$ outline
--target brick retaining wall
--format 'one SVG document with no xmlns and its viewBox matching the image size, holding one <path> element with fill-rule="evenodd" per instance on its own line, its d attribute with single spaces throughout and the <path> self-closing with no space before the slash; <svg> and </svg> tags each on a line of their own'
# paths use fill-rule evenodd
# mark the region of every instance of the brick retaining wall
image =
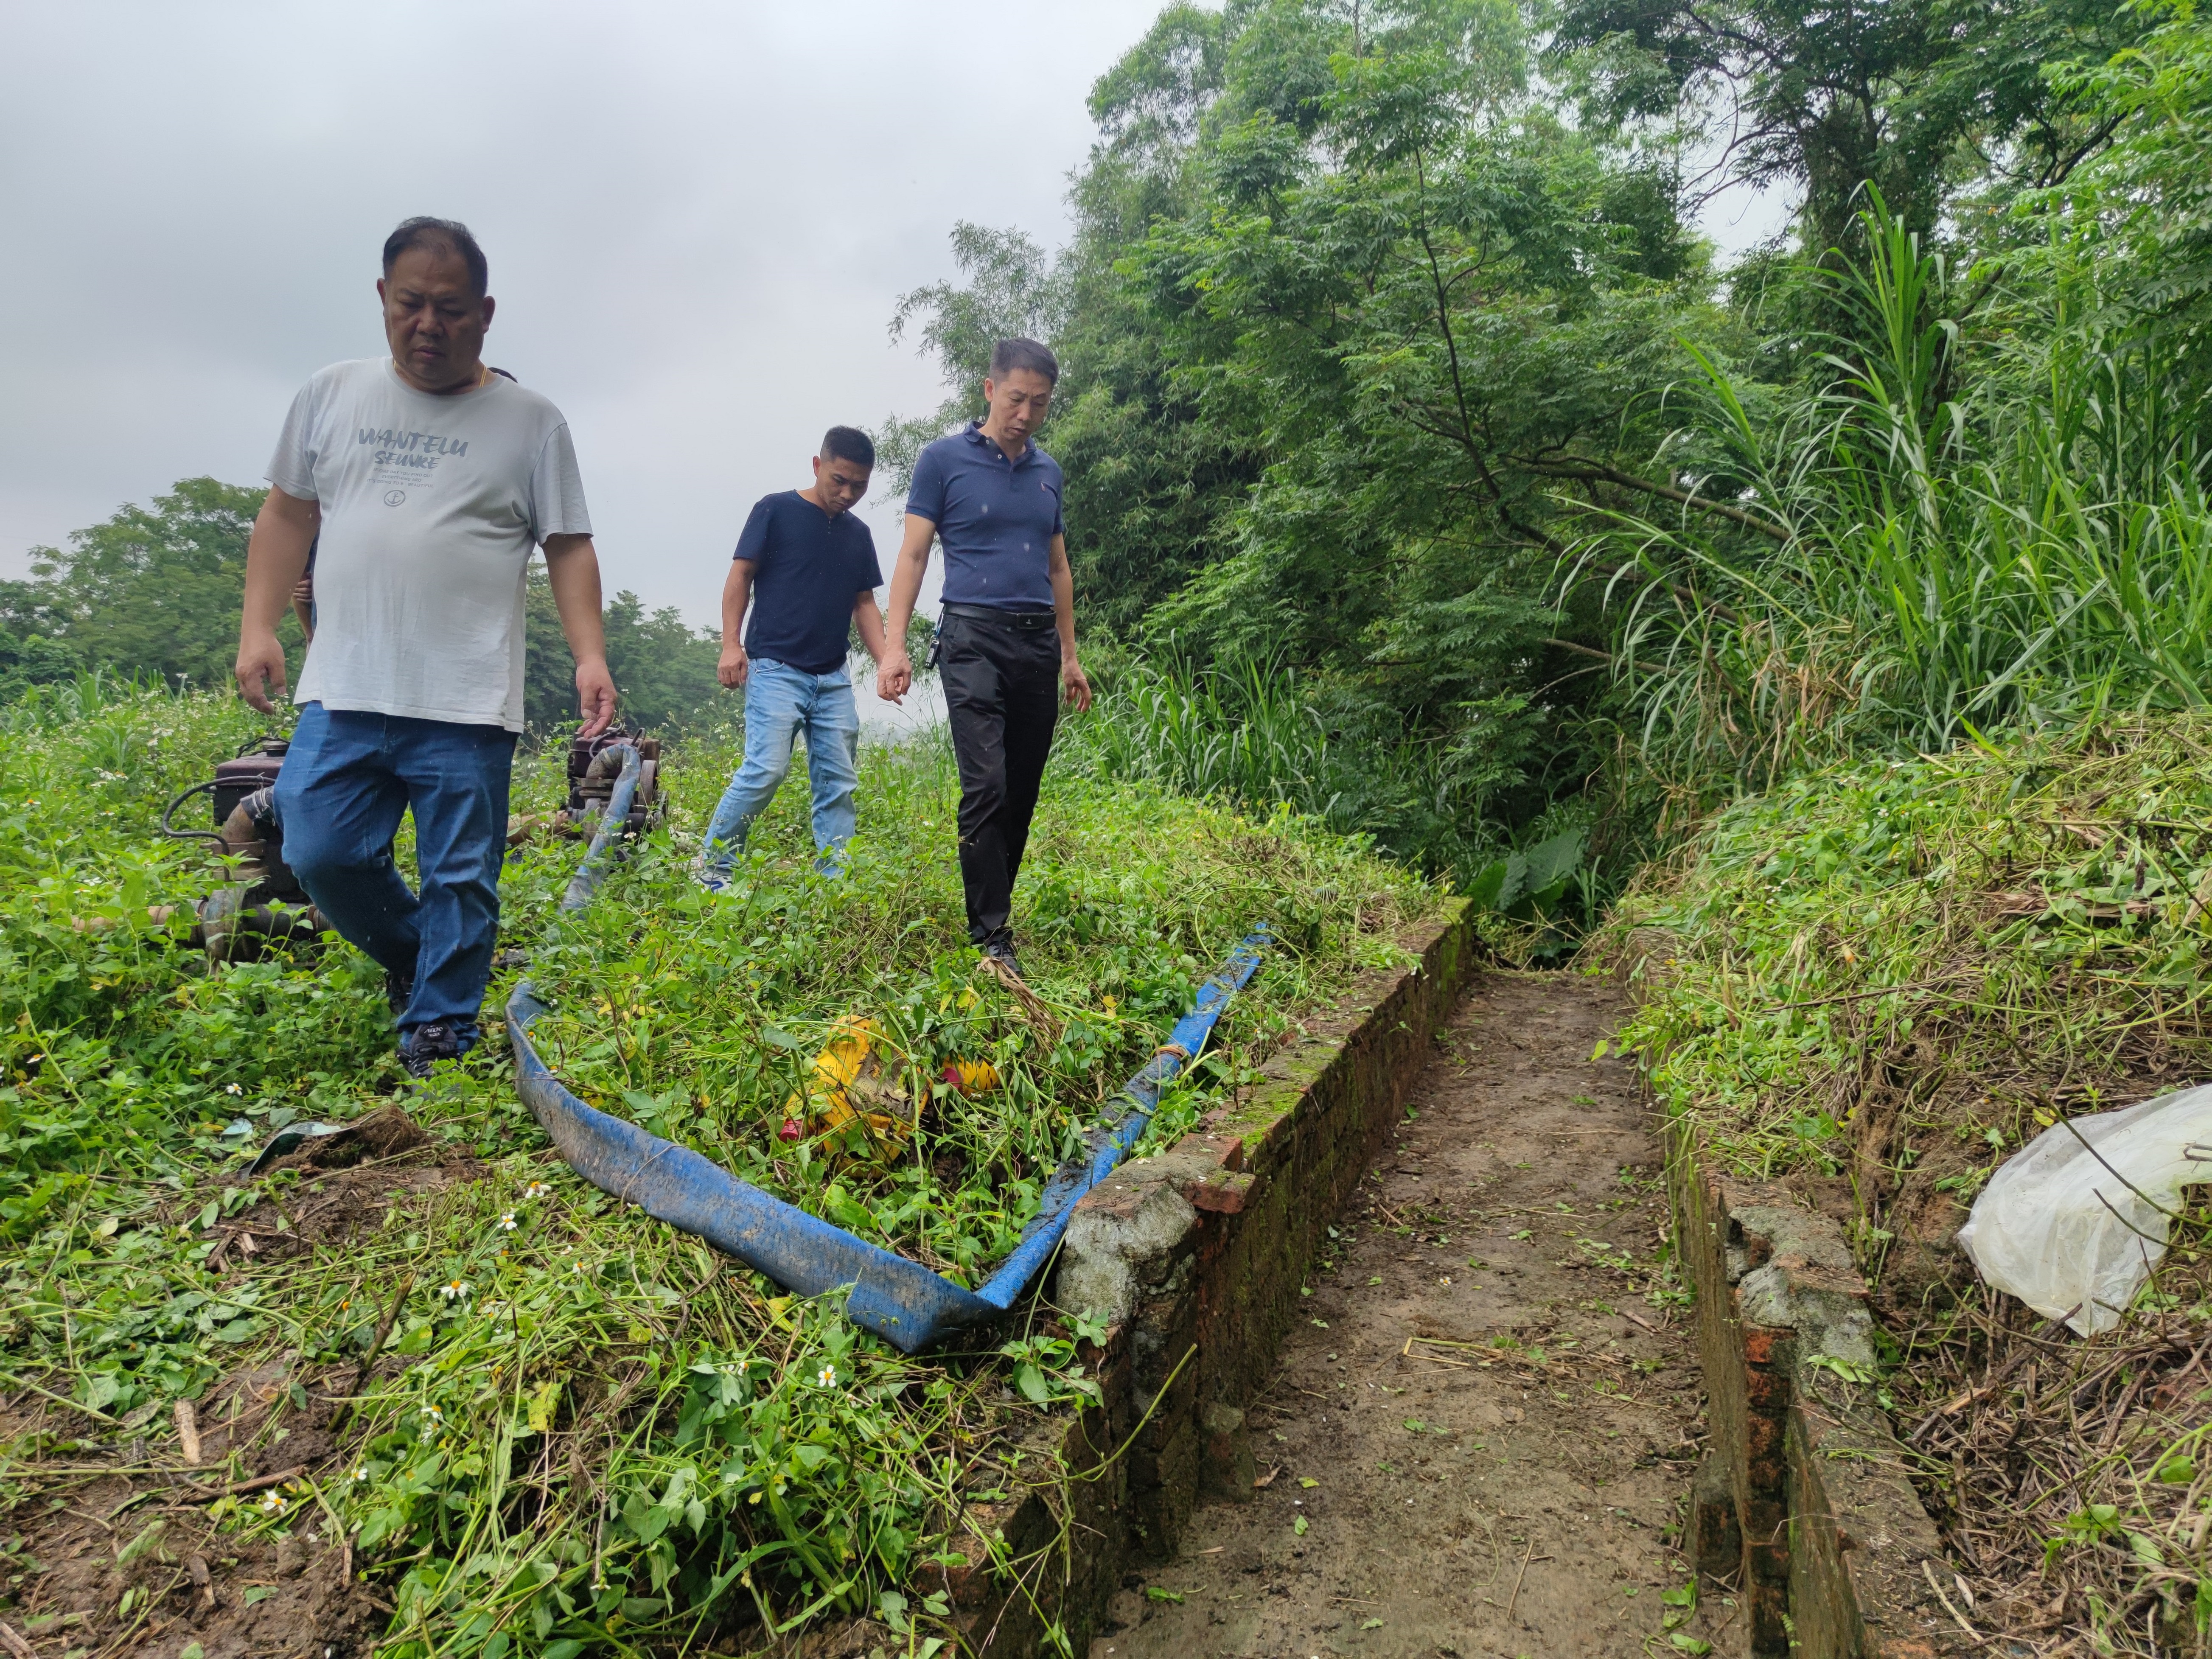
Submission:
<svg viewBox="0 0 2212 1659">
<path fill-rule="evenodd" d="M 1966 1652 L 1971 1645 L 1930 1588 L 1929 1573 L 1948 1583 L 1942 1542 L 1907 1477 L 1907 1455 L 1869 1386 L 1875 1360 L 1865 1286 L 1840 1227 L 1778 1184 L 1741 1182 L 1715 1173 L 1683 1119 L 1667 1125 L 1668 1177 L 1681 1258 L 1696 1290 L 1698 1348 L 1707 1391 L 1711 1453 L 1696 1484 L 1686 1544 L 1703 1573 L 1731 1587 L 1744 1613 L 1752 1654 L 1809 1659 L 1927 1659 Z"/>
<path fill-rule="evenodd" d="M 1168 1152 L 1125 1165 L 1081 1201 L 1062 1249 L 1053 1298 L 1060 1307 L 1109 1313 L 1112 1327 L 1103 1347 L 1083 1356 L 1103 1382 L 1103 1405 L 1041 1428 L 1031 1438 L 1030 1468 L 1048 1470 L 1060 1459 L 1073 1479 L 1036 1481 L 1024 1496 L 967 1510 L 968 1533 L 950 1548 L 968 1565 L 939 1569 L 961 1640 L 974 1654 L 1021 1657 L 1052 1650 L 1051 1626 L 1080 1654 L 1130 1565 L 1170 1557 L 1200 1495 L 1249 1498 L 1253 1469 L 1243 1408 L 1265 1381 L 1292 1321 L 1317 1244 L 1379 1149 L 1473 969 L 1474 938 L 1465 901 L 1450 900 L 1441 919 L 1406 939 L 1419 959 L 1409 969 L 1366 974 L 1336 1010 L 1306 1023 L 1306 1036 L 1273 1057 L 1249 1098 L 1214 1112 Z"/>
</svg>

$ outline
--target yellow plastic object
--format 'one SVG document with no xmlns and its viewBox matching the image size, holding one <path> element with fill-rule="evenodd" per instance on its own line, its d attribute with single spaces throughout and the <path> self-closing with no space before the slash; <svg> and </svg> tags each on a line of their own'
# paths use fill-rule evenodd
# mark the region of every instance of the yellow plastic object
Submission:
<svg viewBox="0 0 2212 1659">
<path fill-rule="evenodd" d="M 987 1061 L 957 1060 L 946 1064 L 941 1075 L 943 1080 L 971 1097 L 987 1093 L 998 1088 L 1000 1079 L 995 1067 Z"/>
<path fill-rule="evenodd" d="M 785 1103 L 787 1120 L 803 1119 L 810 1133 L 832 1137 L 857 1126 L 874 1148 L 894 1154 L 902 1147 L 913 1130 L 907 1092 L 877 1049 L 878 1030 L 872 1020 L 847 1017 L 834 1028 L 831 1040 L 815 1058 L 804 1094 L 794 1093 Z M 847 1136 L 848 1149 L 858 1152 L 864 1148 Z"/>
<path fill-rule="evenodd" d="M 787 1127 L 803 1122 L 807 1134 L 842 1139 L 848 1152 L 896 1155 L 910 1139 L 914 1127 L 911 1097 L 895 1072 L 896 1055 L 888 1063 L 878 1048 L 882 1032 L 872 1019 L 847 1016 L 834 1027 L 830 1041 L 816 1056 L 803 1095 L 794 1092 L 784 1104 Z M 973 1097 L 999 1087 L 1000 1074 L 987 1061 L 956 1060 L 944 1066 L 940 1079 Z"/>
</svg>

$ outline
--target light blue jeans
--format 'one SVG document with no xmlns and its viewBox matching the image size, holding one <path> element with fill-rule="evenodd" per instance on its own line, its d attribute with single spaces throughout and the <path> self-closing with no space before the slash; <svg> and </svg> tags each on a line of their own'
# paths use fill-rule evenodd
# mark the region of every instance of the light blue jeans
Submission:
<svg viewBox="0 0 2212 1659">
<path fill-rule="evenodd" d="M 812 825 L 821 868 L 832 873 L 842 867 L 844 850 L 854 834 L 859 721 L 854 690 L 846 668 L 817 676 L 770 659 L 753 658 L 746 683 L 744 758 L 714 812 L 707 833 L 703 867 L 715 875 L 727 876 L 754 821 L 768 806 L 791 769 L 794 741 L 804 733 L 812 795 Z"/>
</svg>

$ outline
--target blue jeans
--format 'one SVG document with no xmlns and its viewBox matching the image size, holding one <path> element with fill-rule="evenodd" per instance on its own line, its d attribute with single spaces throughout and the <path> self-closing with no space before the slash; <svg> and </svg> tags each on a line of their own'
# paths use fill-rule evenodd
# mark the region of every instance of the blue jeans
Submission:
<svg viewBox="0 0 2212 1659">
<path fill-rule="evenodd" d="M 846 669 L 817 676 L 770 659 L 752 659 L 746 684 L 744 759 L 720 802 L 707 831 L 704 869 L 726 877 L 744 844 L 751 823 L 768 806 L 790 770 L 794 741 L 804 732 L 812 793 L 812 826 L 822 868 L 832 872 L 842 866 L 843 851 L 854 834 L 859 722 L 854 695 Z"/>
<path fill-rule="evenodd" d="M 501 728 L 349 711 L 328 711 L 318 702 L 302 709 L 277 780 L 276 797 L 284 858 L 318 908 L 341 936 L 415 988 L 398 1023 L 403 1034 L 434 1022 L 453 1026 L 465 1047 L 473 1041 L 495 946 L 514 734 Z M 412 809 L 421 893 L 410 891 L 393 865 L 390 848 L 404 811 Z"/>
</svg>

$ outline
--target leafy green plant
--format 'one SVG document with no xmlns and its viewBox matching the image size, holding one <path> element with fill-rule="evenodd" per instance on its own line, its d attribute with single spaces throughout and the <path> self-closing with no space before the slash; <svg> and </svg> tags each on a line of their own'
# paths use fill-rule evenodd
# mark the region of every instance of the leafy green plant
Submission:
<svg viewBox="0 0 2212 1659">
<path fill-rule="evenodd" d="M 0 1276 L 6 1291 L 6 1382 L 69 1414 L 75 1459 L 168 1433 L 177 1400 L 216 1410 L 243 1374 L 280 1364 L 286 1380 L 253 1433 L 291 1434 L 383 1347 L 404 1364 L 362 1389 L 331 1467 L 216 1506 L 222 1523 L 251 1537 L 286 1534 L 331 1506 L 393 1605 L 386 1650 L 420 1659 L 467 1644 L 521 1656 L 676 1644 L 724 1625 L 783 1630 L 872 1612 L 926 1650 L 945 1611 L 918 1577 L 924 1563 L 998 1547 L 963 1531 L 972 1493 L 1018 1494 L 1065 1478 L 1033 1431 L 1098 1398 L 1082 1346 L 1105 1335 L 1097 1320 L 1038 1306 L 975 1352 L 909 1360 L 842 1321 L 835 1298 L 797 1299 L 545 1162 L 544 1137 L 513 1093 L 498 1029 L 469 1060 L 404 1099 L 459 1178 L 359 1188 L 340 1233 L 300 1232 L 323 1198 L 313 1172 L 241 1178 L 254 1147 L 294 1118 L 350 1119 L 395 1080 L 380 975 L 342 944 L 213 971 L 180 941 L 192 898 L 218 877 L 198 852 L 150 836 L 161 804 L 260 727 L 235 702 L 126 689 L 97 678 L 18 705 L 0 787 Z M 799 791 L 761 822 L 736 895 L 711 902 L 685 873 L 693 839 L 738 756 L 735 727 L 715 724 L 670 755 L 672 825 L 634 849 L 589 911 L 556 921 L 577 844 L 546 839 L 519 848 L 504 873 L 505 931 L 553 1009 L 540 1024 L 547 1051 L 580 1091 L 823 1216 L 970 1282 L 1004 1256 L 1058 1158 L 1243 932 L 1285 915 L 1298 917 L 1162 1118 L 1170 1135 L 1256 1065 L 1297 1015 L 1365 967 L 1398 959 L 1395 930 L 1434 905 L 1433 893 L 1358 846 L 1287 814 L 1255 819 L 1140 783 L 1057 771 L 1038 817 L 1018 902 L 1041 1021 L 970 970 L 951 837 L 957 781 L 942 743 L 865 754 L 860 842 L 843 881 L 815 874 Z M 889 1146 L 779 1133 L 816 1051 L 853 1016 L 872 1020 L 918 1127 Z M 557 749 L 519 769 L 517 806 L 542 812 L 564 789 Z M 12 1446 L 10 1480 L 35 1491 L 52 1437 L 42 1430 Z M 971 1091 L 943 1073 L 956 1060 L 991 1061 L 997 1085 Z M 298 1249 L 245 1255 L 240 1234 L 300 1238 Z"/>
</svg>

